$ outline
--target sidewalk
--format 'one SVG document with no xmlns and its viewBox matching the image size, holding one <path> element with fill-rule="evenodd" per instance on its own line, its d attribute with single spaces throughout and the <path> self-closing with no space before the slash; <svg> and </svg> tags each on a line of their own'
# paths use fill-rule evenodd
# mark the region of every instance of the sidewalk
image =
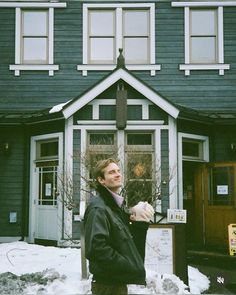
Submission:
<svg viewBox="0 0 236 295">
<path fill-rule="evenodd" d="M 187 264 L 197 268 L 210 279 L 211 285 L 209 289 L 204 293 L 211 294 L 236 294 L 236 256 L 231 256 L 223 251 L 193 250 L 187 250 Z"/>
</svg>

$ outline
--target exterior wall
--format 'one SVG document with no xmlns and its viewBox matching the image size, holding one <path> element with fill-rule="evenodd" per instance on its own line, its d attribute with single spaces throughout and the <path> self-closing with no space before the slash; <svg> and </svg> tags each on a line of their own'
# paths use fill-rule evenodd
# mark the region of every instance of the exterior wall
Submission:
<svg viewBox="0 0 236 295">
<path fill-rule="evenodd" d="M 24 131 L 22 127 L 13 126 L 3 127 L 5 128 L 0 127 L 0 141 L 1 145 L 0 160 L 0 237 L 5 236 L 23 236 L 24 222 L 23 215 L 27 214 L 25 209 L 27 194 L 26 178 L 27 174 L 25 169 L 26 167 L 26 156 L 24 151 L 26 143 Z M 17 212 L 17 223 L 9 223 L 9 216 L 10 212 Z M 9 155 L 5 155 L 2 148 L 4 142 L 8 142 L 10 150 Z"/>
<path fill-rule="evenodd" d="M 9 65 L 14 63 L 15 39 L 15 8 L 0 8 L 0 43 L 1 47 L 0 60 L 0 84 L 1 88 L 0 99 L 0 109 L 13 110 L 34 110 L 49 107 L 76 97 L 93 85 L 101 78 L 110 73 L 104 72 L 89 71 L 87 78 L 75 69 L 77 64 L 82 64 L 82 2 L 78 0 L 68 0 L 66 8 L 55 9 L 54 24 L 54 61 L 61 68 L 50 78 L 48 72 L 34 71 L 22 71 L 20 77 L 15 77 L 13 71 L 9 71 Z M 171 7 L 171 1 L 154 1 L 156 6 L 155 22 L 156 26 L 156 63 L 161 65 L 161 70 L 156 72 L 156 76 L 151 76 L 149 71 L 135 72 L 139 78 L 158 91 L 164 97 L 175 103 L 198 109 L 222 110 L 236 107 L 236 82 L 236 71 L 235 67 L 236 59 L 235 17 L 236 13 L 236 7 L 224 7 L 224 47 L 225 63 L 231 64 L 231 70 L 225 70 L 225 76 L 220 76 L 217 70 L 207 71 L 191 71 L 190 76 L 185 76 L 183 71 L 178 70 L 180 64 L 184 64 L 184 8 Z"/>
<path fill-rule="evenodd" d="M 218 126 L 215 130 L 212 141 L 213 159 L 213 161 L 219 162 L 226 161 L 236 161 L 236 150 L 231 150 L 231 143 L 235 144 L 236 142 L 236 132 L 235 127 L 229 126 L 224 126 Z"/>
</svg>

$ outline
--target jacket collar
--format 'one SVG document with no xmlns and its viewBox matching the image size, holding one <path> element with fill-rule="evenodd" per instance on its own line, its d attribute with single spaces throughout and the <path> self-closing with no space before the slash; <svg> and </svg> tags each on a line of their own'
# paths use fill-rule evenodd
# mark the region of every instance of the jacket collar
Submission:
<svg viewBox="0 0 236 295">
<path fill-rule="evenodd" d="M 112 208 L 116 209 L 120 209 L 111 193 L 107 188 L 101 185 L 98 185 L 96 189 L 100 196 L 102 198 L 106 205 Z"/>
</svg>

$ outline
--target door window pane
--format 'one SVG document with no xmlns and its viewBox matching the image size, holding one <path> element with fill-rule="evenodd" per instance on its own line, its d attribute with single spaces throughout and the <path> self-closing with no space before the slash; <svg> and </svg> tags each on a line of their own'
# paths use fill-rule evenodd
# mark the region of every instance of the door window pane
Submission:
<svg viewBox="0 0 236 295">
<path fill-rule="evenodd" d="M 224 205 L 233 206 L 234 204 L 234 171 L 233 167 L 212 167 L 210 171 L 210 205 Z"/>
<path fill-rule="evenodd" d="M 45 159 L 43 158 L 48 158 L 53 159 L 58 158 L 58 141 L 56 140 L 46 141 L 47 140 L 43 141 L 38 141 L 36 147 L 36 160 Z"/>
<path fill-rule="evenodd" d="M 48 205 L 53 206 L 57 205 L 57 166 L 54 166 L 50 167 L 40 167 L 39 170 L 39 187 L 38 204 L 41 205 Z"/>
</svg>

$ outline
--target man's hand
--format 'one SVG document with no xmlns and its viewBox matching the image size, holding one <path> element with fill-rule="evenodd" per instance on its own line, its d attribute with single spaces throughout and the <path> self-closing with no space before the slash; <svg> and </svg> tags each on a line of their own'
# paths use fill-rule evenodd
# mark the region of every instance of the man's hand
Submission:
<svg viewBox="0 0 236 295">
<path fill-rule="evenodd" d="M 143 202 L 141 200 L 138 204 L 131 208 L 132 215 L 131 213 L 130 219 L 133 221 L 141 221 L 150 222 L 150 220 L 153 216 L 154 214 L 154 210 L 152 206 L 147 202 Z"/>
</svg>

